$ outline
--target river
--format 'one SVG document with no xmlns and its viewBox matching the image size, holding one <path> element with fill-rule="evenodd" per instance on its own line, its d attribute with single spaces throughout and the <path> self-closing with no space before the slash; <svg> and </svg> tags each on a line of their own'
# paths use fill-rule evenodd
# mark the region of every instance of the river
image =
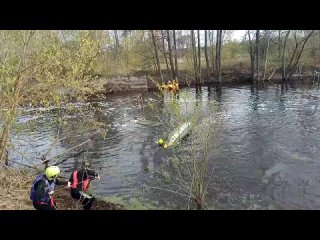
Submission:
<svg viewBox="0 0 320 240">
<path fill-rule="evenodd" d="M 300 85 L 283 89 L 277 84 L 258 89 L 246 85 L 233 87 L 223 87 L 221 91 L 204 87 L 200 92 L 193 88 L 182 90 L 176 97 L 168 93 L 163 97 L 156 93 L 131 94 L 115 96 L 96 104 L 101 110 L 100 118 L 107 123 L 108 132 L 106 138 L 95 136 L 91 145 L 87 147 L 88 152 L 77 158 L 72 158 L 61 164 L 62 175 L 68 177 L 78 161 L 86 157 L 90 160 L 93 166 L 101 175 L 101 180 L 93 182 L 92 189 L 93 193 L 100 196 L 127 199 L 138 199 L 143 204 L 151 204 L 159 209 L 188 209 L 188 198 L 174 193 L 154 188 L 148 188 L 150 181 L 153 185 L 158 170 L 168 163 L 168 159 L 178 151 L 161 149 L 154 142 L 161 137 L 166 137 L 175 122 L 168 112 L 172 101 L 177 104 L 179 114 L 183 117 L 188 116 L 193 110 L 193 103 L 202 105 L 202 119 L 209 115 L 214 116 L 214 130 L 209 143 L 209 159 L 210 177 L 206 198 L 206 206 L 210 209 L 320 209 L 320 138 L 319 133 L 320 127 L 318 106 L 320 101 L 319 87 L 310 85 Z M 39 163 L 39 158 L 51 145 L 58 132 L 71 135 L 80 134 L 83 127 L 74 118 L 65 129 L 57 129 L 56 119 L 60 116 L 55 112 L 46 112 L 35 115 L 25 111 L 18 120 L 13 140 L 26 157 L 22 160 L 26 164 L 31 161 Z M 49 155 L 53 156 L 86 140 L 85 137 L 68 137 L 53 148 Z M 21 161 L 19 154 L 10 153 L 11 160 Z M 181 143 L 188 146 L 190 138 Z M 211 103 L 213 107 L 209 114 L 208 107 Z M 169 175 L 171 170 L 167 168 Z"/>
</svg>

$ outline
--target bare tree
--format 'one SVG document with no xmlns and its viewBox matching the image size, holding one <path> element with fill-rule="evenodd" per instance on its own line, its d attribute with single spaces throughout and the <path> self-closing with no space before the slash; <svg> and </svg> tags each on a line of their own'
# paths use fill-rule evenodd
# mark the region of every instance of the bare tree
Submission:
<svg viewBox="0 0 320 240">
<path fill-rule="evenodd" d="M 119 62 L 120 58 L 120 46 L 118 32 L 117 30 L 113 30 L 114 35 L 114 39 L 115 51 L 116 58 Z"/>
<path fill-rule="evenodd" d="M 166 64 L 167 73 L 170 74 L 170 72 L 167 58 L 165 44 L 165 36 L 163 32 L 163 30 L 161 30 L 162 42 L 163 53 Z"/>
<path fill-rule="evenodd" d="M 285 69 L 286 71 L 285 60 L 285 54 L 286 46 L 289 35 L 291 31 L 289 30 L 288 30 L 285 36 L 283 49 L 282 52 L 282 81 L 285 82 L 286 82 L 286 73 Z"/>
<path fill-rule="evenodd" d="M 263 75 L 263 80 L 265 80 L 267 68 L 267 61 L 269 49 L 270 38 L 269 34 L 266 34 L 267 40 L 267 44 L 265 57 L 265 61 Z"/>
<path fill-rule="evenodd" d="M 119 45 L 119 40 L 118 31 L 116 30 L 112 31 L 114 32 L 115 43 L 116 49 L 119 49 L 120 43 Z"/>
<path fill-rule="evenodd" d="M 215 63 L 216 67 L 215 68 L 216 72 L 216 76 L 217 82 L 221 83 L 221 59 L 222 41 L 222 31 L 224 30 L 217 30 L 216 47 L 216 58 Z"/>
<path fill-rule="evenodd" d="M 198 46 L 198 84 L 201 84 L 201 54 L 200 39 L 200 30 L 197 30 Z"/>
<path fill-rule="evenodd" d="M 168 29 L 167 32 L 167 40 L 168 44 L 169 56 L 169 60 L 171 68 L 171 72 L 174 80 L 175 78 L 176 80 L 176 76 L 174 66 L 172 50 L 171 41 L 170 35 L 170 31 Z"/>
<path fill-rule="evenodd" d="M 214 30 L 210 30 L 212 31 L 209 31 L 209 39 L 211 50 L 211 54 L 212 70 L 212 74 L 215 68 L 215 63 L 214 58 L 215 60 L 214 51 Z"/>
<path fill-rule="evenodd" d="M 254 79 L 255 63 L 255 51 L 254 44 L 253 40 L 254 42 L 253 36 L 251 36 L 251 34 L 250 30 L 247 30 L 247 31 L 246 35 L 248 36 L 249 44 L 249 51 L 251 67 L 251 78 L 254 83 Z"/>
<path fill-rule="evenodd" d="M 185 121 L 186 116 L 177 109 L 184 108 L 184 104 L 190 108 L 190 112 L 188 115 L 188 120 L 194 126 L 188 139 L 189 145 L 184 145 L 181 141 L 174 146 L 172 150 L 172 154 L 166 163 L 156 170 L 154 177 L 151 181 L 144 186 L 146 188 L 163 191 L 178 196 L 185 198 L 188 202 L 187 209 L 194 208 L 200 210 L 207 208 L 207 197 L 210 181 L 214 172 L 214 162 L 212 158 L 211 150 L 212 140 L 219 139 L 221 136 L 218 131 L 214 131 L 217 129 L 216 123 L 219 121 L 219 117 L 212 113 L 216 111 L 214 104 L 209 104 L 207 111 L 204 116 L 202 110 L 203 106 L 193 103 L 192 105 L 186 102 L 181 104 L 175 101 L 167 104 L 167 112 L 169 116 L 177 122 Z M 153 116 L 159 116 L 160 111 L 154 107 L 155 112 Z M 168 124 L 164 125 L 168 128 Z"/>
<path fill-rule="evenodd" d="M 278 62 L 280 66 L 281 60 L 281 48 L 282 44 L 281 37 L 281 30 L 278 30 Z"/>
<path fill-rule="evenodd" d="M 193 61 L 194 65 L 194 69 L 195 81 L 197 81 L 198 77 L 198 67 L 196 54 L 195 39 L 194 30 L 191 30 L 191 35 L 192 51 Z"/>
<path fill-rule="evenodd" d="M 305 32 L 303 37 L 299 41 L 298 32 L 299 31 L 295 31 L 294 34 L 294 49 L 291 58 L 287 67 L 288 71 L 285 76 L 285 81 L 289 81 L 291 78 L 294 72 L 296 72 L 297 66 L 299 61 L 301 57 L 301 55 L 304 50 L 306 44 L 310 38 L 314 33 L 314 30 L 310 30 L 312 31 L 307 31 Z"/>
<path fill-rule="evenodd" d="M 175 72 L 176 78 L 179 78 L 178 69 L 178 61 L 177 58 L 178 58 L 177 54 L 178 56 L 177 51 L 177 47 L 176 34 L 174 29 L 173 32 L 173 36 L 174 48 L 175 64 Z"/>
<path fill-rule="evenodd" d="M 205 30 L 205 55 L 207 70 L 207 77 L 209 81 L 210 78 L 210 65 L 208 55 L 208 30 Z"/>
<path fill-rule="evenodd" d="M 157 66 L 158 73 L 161 80 L 161 83 L 163 83 L 163 78 L 161 70 L 160 62 L 159 59 L 157 46 L 155 37 L 154 32 L 155 31 L 151 30 L 152 39 L 155 53 L 155 55 Z"/>
<path fill-rule="evenodd" d="M 259 48 L 260 34 L 260 30 L 256 30 L 256 66 L 257 78 L 257 82 L 261 81 L 260 80 L 259 62 Z"/>
</svg>

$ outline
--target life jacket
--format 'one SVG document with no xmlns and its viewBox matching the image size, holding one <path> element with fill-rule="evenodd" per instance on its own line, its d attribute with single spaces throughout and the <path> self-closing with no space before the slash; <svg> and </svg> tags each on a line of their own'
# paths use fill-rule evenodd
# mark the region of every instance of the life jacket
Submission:
<svg viewBox="0 0 320 240">
<path fill-rule="evenodd" d="M 89 188 L 90 180 L 87 174 L 87 178 L 83 180 L 84 181 L 79 183 L 78 178 L 78 176 L 77 178 L 78 170 L 77 170 L 73 172 L 73 182 L 71 186 L 72 189 L 76 189 L 78 185 L 79 184 L 83 183 L 82 184 L 82 191 L 86 191 Z"/>
<path fill-rule="evenodd" d="M 52 191 L 54 191 L 55 183 L 55 178 L 53 181 L 49 182 L 49 181 L 43 174 L 38 176 L 37 176 L 32 185 L 30 196 L 31 201 L 40 204 L 44 204 L 49 205 L 50 202 L 52 204 L 53 199 L 49 196 L 49 192 Z M 46 184 L 45 186 L 45 190 L 43 196 L 40 197 L 40 199 L 37 199 L 36 195 L 36 191 L 35 186 L 40 180 L 44 180 Z"/>
</svg>

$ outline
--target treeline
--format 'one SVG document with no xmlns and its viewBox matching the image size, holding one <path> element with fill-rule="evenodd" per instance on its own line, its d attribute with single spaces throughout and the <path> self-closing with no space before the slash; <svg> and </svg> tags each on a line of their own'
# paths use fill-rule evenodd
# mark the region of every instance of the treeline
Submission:
<svg viewBox="0 0 320 240">
<path fill-rule="evenodd" d="M 46 106 L 53 105 L 57 106 L 71 100 L 86 100 L 87 96 L 103 89 L 103 82 L 97 81 L 101 77 L 111 76 L 120 74 L 131 75 L 138 71 L 142 71 L 155 75 L 161 83 L 171 79 L 181 80 L 180 71 L 188 72 L 193 78 L 195 83 L 212 82 L 220 83 L 224 81 L 221 73 L 228 70 L 239 69 L 249 72 L 253 83 L 269 79 L 280 73 L 281 79 L 285 82 L 289 81 L 298 71 L 301 75 L 306 67 L 312 66 L 317 67 L 319 63 L 320 35 L 318 30 L 248 30 L 241 41 L 231 41 L 230 37 L 234 31 L 226 30 L 70 30 L 28 30 L 18 31 L 0 30 L 0 160 L 4 158 L 10 132 L 18 114 L 18 107 L 26 104 Z"/>
<path fill-rule="evenodd" d="M 235 41 L 230 40 L 234 31 L 228 30 L 145 30 L 138 31 L 124 30 L 103 31 L 110 42 L 104 52 L 104 61 L 100 61 L 99 66 L 96 70 L 102 75 L 125 74 L 131 74 L 136 71 L 144 71 L 155 73 L 161 82 L 171 79 L 180 79 L 179 72 L 185 71 L 192 75 L 195 83 L 210 82 L 223 82 L 220 72 L 232 70 L 236 68 L 248 71 L 253 82 L 269 80 L 277 74 L 285 82 L 289 81 L 297 73 L 302 74 L 304 69 L 309 71 L 311 67 L 317 67 L 319 63 L 320 38 L 318 30 L 247 30 L 242 39 Z"/>
</svg>

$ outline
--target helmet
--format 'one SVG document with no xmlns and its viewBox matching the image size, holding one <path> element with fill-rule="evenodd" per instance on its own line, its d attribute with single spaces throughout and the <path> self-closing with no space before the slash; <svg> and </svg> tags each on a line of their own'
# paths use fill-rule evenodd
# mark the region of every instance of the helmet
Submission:
<svg viewBox="0 0 320 240">
<path fill-rule="evenodd" d="M 50 167 L 46 168 L 45 173 L 46 177 L 50 180 L 54 179 L 54 178 L 58 177 L 59 173 L 60 175 L 60 171 L 59 167 L 55 166 L 48 166 Z"/>
<path fill-rule="evenodd" d="M 84 168 L 90 168 L 91 167 L 91 163 L 87 161 L 83 161 L 85 162 L 82 162 L 81 166 Z"/>
<path fill-rule="evenodd" d="M 161 137 L 158 141 L 158 144 L 162 145 L 163 143 L 164 145 L 164 141 Z"/>
</svg>

